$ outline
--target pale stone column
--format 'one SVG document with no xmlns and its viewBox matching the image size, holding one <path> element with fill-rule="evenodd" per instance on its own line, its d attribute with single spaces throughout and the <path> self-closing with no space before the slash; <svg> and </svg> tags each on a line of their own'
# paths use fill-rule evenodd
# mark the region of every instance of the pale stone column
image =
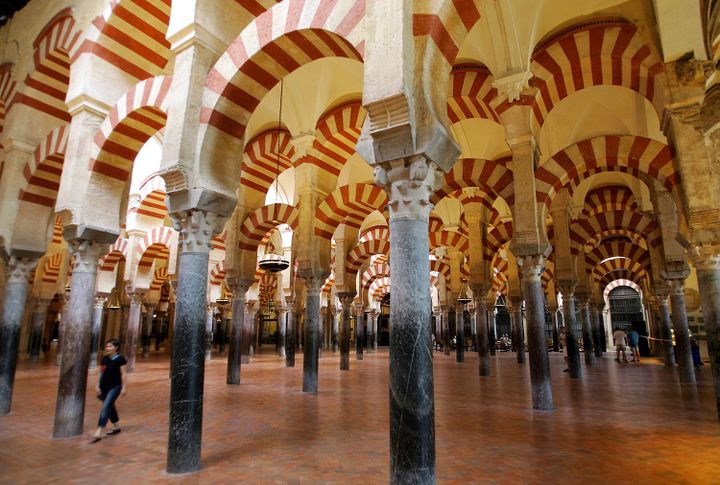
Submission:
<svg viewBox="0 0 720 485">
<path fill-rule="evenodd" d="M 210 361 L 212 357 L 212 342 L 213 328 L 215 308 L 215 304 L 207 304 L 207 309 L 204 330 L 204 349 L 205 361 Z"/>
<path fill-rule="evenodd" d="M 511 315 L 513 348 L 516 350 L 517 363 L 525 363 L 526 359 L 525 352 L 524 330 L 522 310 L 522 298 L 514 297 L 510 299 L 512 306 L 512 311 Z"/>
<path fill-rule="evenodd" d="M 365 321 L 364 309 L 362 304 L 355 304 L 355 338 L 356 356 L 356 360 L 363 360 L 364 356 L 363 352 L 364 346 L 364 335 Z"/>
<path fill-rule="evenodd" d="M 372 311 L 368 311 L 365 315 L 365 334 L 364 347 L 369 354 L 372 350 L 373 346 L 372 347 L 373 335 L 373 326 L 372 319 L 373 321 Z"/>
<path fill-rule="evenodd" d="M 464 362 L 464 305 L 459 302 L 455 302 L 455 327 L 456 333 L 455 337 L 456 343 L 456 362 L 460 363 Z"/>
<path fill-rule="evenodd" d="M 591 315 L 592 330 L 593 346 L 594 354 L 596 358 L 601 358 L 603 355 L 603 350 L 601 347 L 602 335 L 602 331 L 600 322 L 600 318 L 597 304 L 590 305 Z"/>
<path fill-rule="evenodd" d="M 491 372 L 489 354 L 489 341 L 487 315 L 486 297 L 489 287 L 481 284 L 473 284 L 471 289 L 475 298 L 475 309 L 477 332 L 477 336 L 479 363 L 479 376 L 490 376 Z"/>
<path fill-rule="evenodd" d="M 446 305 L 441 305 L 442 319 L 442 324 L 441 322 L 442 333 L 443 351 L 444 355 L 450 355 L 449 321 L 450 307 Z"/>
<path fill-rule="evenodd" d="M 583 336 L 584 358 L 586 364 L 590 365 L 594 364 L 593 342 L 592 337 L 592 327 L 590 319 L 589 306 L 589 302 L 587 297 L 584 296 L 579 298 L 580 302 L 580 311 L 582 331 Z"/>
<path fill-rule="evenodd" d="M 93 311 L 92 328 L 89 365 L 91 369 L 95 369 L 97 366 L 97 355 L 101 344 L 100 340 L 100 336 L 103 319 L 104 307 L 107 300 L 106 296 L 98 294 L 94 299 Z"/>
<path fill-rule="evenodd" d="M 672 321 L 676 345 L 676 349 L 679 371 L 679 378 L 681 383 L 694 384 L 696 380 L 690 345 L 688 324 L 684 290 L 684 279 L 674 279 L 669 281 L 671 289 L 670 296 L 672 311 Z"/>
<path fill-rule="evenodd" d="M 70 295 L 68 291 L 62 292 L 62 303 L 60 320 L 58 326 L 58 337 L 56 350 L 55 365 L 60 366 L 62 359 L 62 355 L 65 327 L 66 329 L 65 323 L 67 320 L 68 311 L 68 307 L 70 299 Z"/>
<path fill-rule="evenodd" d="M 0 416 L 10 413 L 18 352 L 20 330 L 27 297 L 28 279 L 38 260 L 37 256 L 25 257 L 12 255 L 6 263 L 6 280 L 3 307 L 3 318 L 0 324 Z"/>
<path fill-rule="evenodd" d="M 575 303 L 574 291 L 575 289 L 575 284 L 570 282 L 560 282 L 560 290 L 563 296 L 563 308 L 564 320 L 566 331 L 566 351 L 568 359 L 568 364 L 569 374 L 571 378 L 582 378 L 582 372 L 576 328 Z"/>
<path fill-rule="evenodd" d="M 258 309 L 256 305 L 257 301 L 251 300 L 253 301 L 247 301 L 245 305 L 245 313 L 243 323 L 243 329 L 241 341 L 241 364 L 249 364 L 252 353 L 253 340 L 253 331 L 256 313 Z"/>
<path fill-rule="evenodd" d="M 240 384 L 241 370 L 241 349 L 242 333 L 245 310 L 245 295 L 248 289 L 253 283 L 253 279 L 243 279 L 236 277 L 230 277 L 226 280 L 232 293 L 232 315 L 227 366 L 227 374 L 226 383 L 230 385 L 236 385 Z"/>
<path fill-rule="evenodd" d="M 74 258 L 72 285 L 65 324 L 64 340 L 53 432 L 53 438 L 64 438 L 81 435 L 83 431 L 83 424 L 90 352 L 94 300 L 97 268 L 100 256 L 107 251 L 108 245 L 87 240 L 75 239 L 68 242 L 68 248 Z"/>
<path fill-rule="evenodd" d="M 553 400 L 550 371 L 545 332 L 545 318 L 544 297 L 541 278 L 544 268 L 545 258 L 539 255 L 518 258 L 518 264 L 521 272 L 526 314 L 528 325 L 527 332 L 530 367 L 533 409 L 553 410 Z"/>
<path fill-rule="evenodd" d="M 559 333 L 558 316 L 557 311 L 558 313 L 558 306 L 550 306 L 549 310 L 551 314 L 552 323 L 553 347 L 553 352 L 559 352 Z"/>
<path fill-rule="evenodd" d="M 320 335 L 320 295 L 326 276 L 321 274 L 320 276 L 311 276 L 305 277 L 306 295 L 304 323 L 303 354 L 303 392 L 317 393 L 318 385 L 318 366 Z"/>
<path fill-rule="evenodd" d="M 142 347 L 143 357 L 146 358 L 150 355 L 150 346 L 152 326 L 153 316 L 155 308 L 155 304 L 149 304 L 149 303 L 145 305 L 146 309 L 145 319 L 143 323 L 142 336 Z"/>
<path fill-rule="evenodd" d="M 189 472 L 199 469 L 200 463 L 205 358 L 204 353 L 208 268 L 212 237 L 221 231 L 226 219 L 215 214 L 201 210 L 194 209 L 170 213 L 174 227 L 179 233 L 179 247 L 178 284 L 176 300 L 176 311 L 172 347 L 170 405 L 167 471 L 171 473 Z"/>
<path fill-rule="evenodd" d="M 135 368 L 136 352 L 138 341 L 144 293 L 136 291 L 131 287 L 127 287 L 126 289 L 130 302 L 130 306 L 128 314 L 125 338 L 123 339 L 125 346 L 125 357 L 127 361 L 127 372 L 130 373 L 134 372 Z"/>
<path fill-rule="evenodd" d="M 328 320 L 328 307 L 321 307 L 320 310 L 319 338 L 319 355 L 322 355 L 323 351 L 327 346 L 327 338 L 328 332 L 326 332 Z"/>
<path fill-rule="evenodd" d="M 278 340 L 277 353 L 278 357 L 285 358 L 286 356 L 285 350 L 286 332 L 286 325 L 287 315 L 289 308 L 285 305 L 278 305 L 276 308 L 277 319 L 278 333 Z"/>
<path fill-rule="evenodd" d="M 377 352 L 378 344 L 378 313 L 377 311 L 373 311 L 373 321 L 372 319 L 373 325 L 373 350 Z"/>
<path fill-rule="evenodd" d="M 337 308 L 333 306 L 331 309 L 332 327 L 332 352 L 337 354 L 338 350 L 339 326 L 338 319 L 339 313 Z"/>
<path fill-rule="evenodd" d="M 720 248 L 697 248 L 693 260 L 697 273 L 706 335 L 716 400 L 716 409 L 720 420 L 720 286 Z"/>
<path fill-rule="evenodd" d="M 47 311 L 51 300 L 44 298 L 38 298 L 35 303 L 35 307 L 32 318 L 32 331 L 31 338 L 30 359 L 32 363 L 38 363 L 42 342 L 43 331 L 47 316 Z"/>
<path fill-rule="evenodd" d="M 349 370 L 350 366 L 349 364 L 350 338 L 350 318 L 353 301 L 356 294 L 355 292 L 339 292 L 337 295 L 340 301 L 342 310 L 342 321 L 340 341 L 340 370 Z"/>
</svg>

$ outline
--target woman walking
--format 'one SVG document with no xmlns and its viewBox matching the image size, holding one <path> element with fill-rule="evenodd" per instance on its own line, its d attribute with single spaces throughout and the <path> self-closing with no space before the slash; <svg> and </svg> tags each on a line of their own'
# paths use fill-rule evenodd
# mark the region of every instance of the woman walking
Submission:
<svg viewBox="0 0 720 485">
<path fill-rule="evenodd" d="M 116 339 L 111 339 L 105 344 L 104 355 L 101 364 L 100 378 L 97 388 L 97 396 L 103 403 L 100 413 L 97 429 L 93 436 L 92 444 L 101 440 L 102 434 L 109 419 L 113 423 L 113 428 L 107 432 L 107 436 L 119 433 L 121 430 L 118 425 L 119 419 L 115 405 L 115 401 L 126 394 L 126 373 L 124 367 L 127 363 L 126 359 L 118 353 L 120 342 Z"/>
</svg>

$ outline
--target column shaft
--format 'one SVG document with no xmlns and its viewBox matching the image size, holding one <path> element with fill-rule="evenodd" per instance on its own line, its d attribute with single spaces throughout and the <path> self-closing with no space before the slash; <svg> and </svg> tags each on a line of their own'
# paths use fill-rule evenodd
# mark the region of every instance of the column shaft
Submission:
<svg viewBox="0 0 720 485">
<path fill-rule="evenodd" d="M 592 332 L 592 327 L 590 319 L 589 306 L 587 299 L 583 298 L 580 304 L 580 312 L 582 325 L 583 341 L 584 355 L 585 363 L 589 365 L 594 364 L 594 360 Z"/>
<path fill-rule="evenodd" d="M 350 350 L 350 316 L 352 301 L 355 295 L 355 292 L 344 292 L 338 294 L 341 304 L 342 325 L 340 331 L 341 331 L 340 342 L 340 370 L 349 370 L 350 366 L 349 352 Z"/>
<path fill-rule="evenodd" d="M 705 330 L 707 341 L 716 400 L 716 407 L 718 414 L 718 419 L 720 419 L 720 303 L 720 267 L 716 264 L 709 264 L 705 267 L 698 265 L 697 272 Z"/>
<path fill-rule="evenodd" d="M 487 311 L 485 299 L 486 289 L 482 287 L 472 287 L 473 295 L 478 295 L 475 299 L 475 309 L 477 332 L 477 339 L 479 363 L 479 376 L 491 376 L 489 353 L 489 346 L 487 318 Z"/>
<path fill-rule="evenodd" d="M 664 365 L 670 367 L 674 367 L 675 363 L 675 357 L 672 342 L 671 324 L 670 313 L 668 302 L 668 295 L 659 295 L 659 312 L 662 343 L 662 352 Z"/>
<path fill-rule="evenodd" d="M 128 317 L 126 330 L 125 343 L 126 347 L 125 352 L 125 357 L 128 363 L 127 366 L 127 372 L 132 373 L 135 369 L 136 351 L 138 340 L 139 327 L 141 318 L 142 302 L 142 295 L 138 293 L 130 293 L 131 302 Z"/>
<path fill-rule="evenodd" d="M 592 305 L 591 310 L 592 327 L 593 343 L 593 348 L 595 357 L 600 358 L 604 355 L 601 347 L 601 342 L 602 338 L 601 333 L 601 326 L 598 308 L 597 309 L 597 305 Z"/>
<path fill-rule="evenodd" d="M 288 314 L 286 333 L 286 367 L 295 367 L 295 362 L 296 337 L 297 331 L 297 309 L 292 304 Z"/>
<path fill-rule="evenodd" d="M 89 366 L 93 369 L 97 367 L 97 356 L 100 343 L 100 336 L 103 319 L 104 306 L 105 302 L 105 298 L 96 296 L 93 309 L 90 355 Z"/>
<path fill-rule="evenodd" d="M 243 323 L 245 312 L 245 295 L 252 282 L 244 281 L 237 282 L 234 278 L 228 279 L 233 294 L 232 301 L 232 313 L 229 344 L 227 366 L 227 377 L 226 382 L 230 385 L 239 385 L 241 378 L 241 352 Z"/>
<path fill-rule="evenodd" d="M 517 353 L 517 363 L 525 363 L 526 359 L 525 352 L 525 341 L 524 337 L 525 331 L 524 331 L 522 307 L 521 306 L 522 300 L 516 300 L 513 304 L 513 343 Z"/>
<path fill-rule="evenodd" d="M 31 347 L 30 354 L 31 362 L 36 363 L 38 362 L 42 344 L 43 332 L 47 317 L 47 312 L 50 301 L 49 299 L 42 299 L 38 300 L 33 314 L 32 327 Z"/>
<path fill-rule="evenodd" d="M 335 309 L 331 312 L 332 318 L 332 352 L 334 353 L 338 352 L 339 340 L 338 342 L 339 334 L 338 336 L 339 331 L 338 314 L 337 309 Z"/>
<path fill-rule="evenodd" d="M 146 305 L 147 309 L 143 326 L 143 330 L 142 349 L 144 358 L 148 357 L 150 353 L 150 346 L 154 307 L 153 305 Z"/>
<path fill-rule="evenodd" d="M 363 353 L 364 345 L 364 313 L 362 307 L 358 307 L 356 310 L 355 325 L 355 338 L 356 356 L 356 360 L 363 360 L 364 357 Z"/>
<path fill-rule="evenodd" d="M 303 392 L 317 393 L 318 387 L 318 366 L 320 335 L 320 292 L 326 276 L 313 276 L 305 278 L 306 286 L 306 302 L 304 324 L 303 355 Z"/>
<path fill-rule="evenodd" d="M 456 314 L 455 313 L 456 331 L 455 339 L 456 341 L 456 362 L 460 363 L 464 362 L 464 319 L 463 304 L 457 303 L 455 308 Z"/>
<path fill-rule="evenodd" d="M 693 384 L 696 382 L 694 365 L 693 364 L 689 336 L 689 332 L 685 302 L 684 285 L 681 280 L 672 280 L 672 289 L 670 297 L 672 308 L 672 317 L 673 327 L 676 345 L 676 352 L 679 370 L 679 378 L 681 383 Z"/>
<path fill-rule="evenodd" d="M 568 364 L 569 374 L 571 378 L 582 378 L 582 374 L 581 361 L 579 351 L 579 345 L 577 335 L 577 330 L 575 308 L 575 297 L 572 289 L 563 289 L 563 301 L 564 319 L 566 330 L 566 349 L 568 360 Z"/>
</svg>

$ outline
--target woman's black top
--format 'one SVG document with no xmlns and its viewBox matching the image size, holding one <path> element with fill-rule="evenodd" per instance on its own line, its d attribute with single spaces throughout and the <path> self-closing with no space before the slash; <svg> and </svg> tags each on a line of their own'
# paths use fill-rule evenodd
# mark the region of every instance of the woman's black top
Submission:
<svg viewBox="0 0 720 485">
<path fill-rule="evenodd" d="M 127 364 L 126 360 L 123 356 L 116 354 L 113 359 L 107 356 L 104 356 L 101 362 L 101 370 L 100 387 L 101 391 L 106 391 L 122 384 L 121 367 Z"/>
</svg>

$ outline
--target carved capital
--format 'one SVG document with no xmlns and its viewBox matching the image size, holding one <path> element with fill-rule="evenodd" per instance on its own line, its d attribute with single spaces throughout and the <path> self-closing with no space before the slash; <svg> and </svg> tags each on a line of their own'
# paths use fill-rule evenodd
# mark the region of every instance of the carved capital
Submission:
<svg viewBox="0 0 720 485">
<path fill-rule="evenodd" d="M 517 258 L 517 263 L 519 267 L 523 282 L 530 282 L 537 283 L 541 282 L 541 276 L 544 270 L 546 259 L 544 255 L 530 255 Z"/>
<path fill-rule="evenodd" d="M 75 239 L 68 242 L 68 250 L 73 257 L 74 255 L 72 273 L 96 273 L 99 262 L 99 258 L 107 252 L 109 248 L 108 244 L 94 242 L 89 240 Z"/>
<path fill-rule="evenodd" d="M 6 268 L 6 272 L 7 284 L 26 282 L 27 283 L 31 273 L 35 268 L 38 262 L 38 258 L 34 258 L 11 256 L 7 259 Z"/>
<path fill-rule="evenodd" d="M 103 295 L 96 295 L 94 298 L 94 303 L 93 305 L 95 309 L 100 308 L 104 307 L 104 306 L 107 301 L 107 297 Z"/>
<path fill-rule="evenodd" d="M 504 101 L 506 100 L 511 103 L 520 99 L 523 92 L 529 89 L 529 83 L 533 76 L 532 71 L 528 70 L 502 77 L 497 79 L 492 82 L 492 86 L 497 89 L 498 94 L 498 98 Z"/>
<path fill-rule="evenodd" d="M 327 278 L 327 275 L 312 275 L 304 278 L 305 285 L 307 292 L 308 296 L 316 296 L 320 295 L 323 285 Z"/>
<path fill-rule="evenodd" d="M 684 296 L 684 285 L 685 279 L 672 279 L 668 281 L 671 295 L 680 296 Z"/>
<path fill-rule="evenodd" d="M 341 292 L 337 293 L 338 300 L 339 299 L 343 309 L 348 309 L 352 308 L 353 303 L 356 293 L 354 292 Z"/>
<path fill-rule="evenodd" d="M 255 280 L 249 279 L 243 279 L 237 276 L 236 276 L 226 278 L 226 283 L 228 287 L 232 293 L 232 297 L 233 301 L 238 300 L 244 300 L 245 295 L 248 290 L 253 284 Z"/>
<path fill-rule="evenodd" d="M 181 211 L 170 214 L 175 229 L 180 233 L 179 240 L 179 245 L 182 252 L 204 252 L 208 253 L 211 249 L 211 241 L 214 236 L 222 231 L 227 218 L 213 213 L 197 209 Z"/>
<path fill-rule="evenodd" d="M 564 297 L 570 296 L 574 296 L 575 289 L 577 285 L 577 281 L 571 280 L 559 280 L 555 283 Z"/>
<path fill-rule="evenodd" d="M 720 245 L 693 245 L 691 253 L 691 258 L 696 269 L 699 270 L 720 270 Z"/>
<path fill-rule="evenodd" d="M 126 292 L 130 300 L 131 306 L 138 306 L 142 305 L 145 297 L 145 293 L 141 291 L 137 291 L 134 286 L 128 285 L 126 288 Z"/>
<path fill-rule="evenodd" d="M 436 184 L 442 181 L 442 175 L 435 165 L 423 156 L 418 155 L 407 159 L 399 159 L 385 162 L 374 167 L 375 183 L 386 191 L 389 199 L 388 205 L 391 218 L 411 220 L 428 220 L 430 212 L 433 206 L 430 202 L 430 196 L 434 192 Z"/>
</svg>

